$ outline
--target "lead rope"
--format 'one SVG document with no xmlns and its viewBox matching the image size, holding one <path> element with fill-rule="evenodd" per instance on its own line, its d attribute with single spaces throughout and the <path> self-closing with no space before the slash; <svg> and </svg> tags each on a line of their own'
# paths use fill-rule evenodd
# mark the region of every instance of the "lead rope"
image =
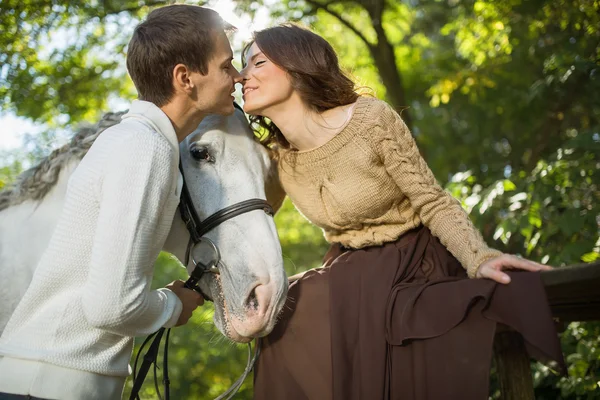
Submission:
<svg viewBox="0 0 600 400">
<path fill-rule="evenodd" d="M 141 346 L 136 357 L 133 370 L 133 374 L 134 384 L 130 396 L 130 400 L 140 400 L 139 396 L 139 392 L 151 365 L 154 365 L 154 378 L 156 391 L 160 400 L 162 399 L 158 385 L 156 373 L 159 348 L 162 337 L 165 331 L 165 327 L 147 337 Z M 248 360 L 245 368 L 241 376 L 222 394 L 214 400 L 229 400 L 236 394 L 251 371 L 260 353 L 260 340 L 256 338 L 256 343 L 254 355 L 252 357 L 252 344 L 248 342 Z M 170 400 L 170 381 L 168 375 L 168 351 L 170 330 L 168 328 L 164 345 L 163 366 L 163 380 L 165 396 L 165 400 Z M 137 366 L 139 358 L 145 346 L 154 337 L 150 347 L 144 356 L 143 362 L 140 368 L 139 375 L 137 373 Z M 190 240 L 185 256 L 186 266 L 189 262 L 190 249 L 193 245 L 193 240 Z"/>
<path fill-rule="evenodd" d="M 248 343 L 248 361 L 245 369 L 241 376 L 235 381 L 229 389 L 215 399 L 216 400 L 228 400 L 232 398 L 237 392 L 242 385 L 248 375 L 252 370 L 257 359 L 260 353 L 260 339 L 255 339 L 256 343 L 254 355 L 252 358 L 252 347 L 251 343 Z"/>
<path fill-rule="evenodd" d="M 159 331 L 149 336 L 144 342 L 139 350 L 135 360 L 133 373 L 134 381 L 134 386 L 130 395 L 130 399 L 140 399 L 139 392 L 151 365 L 154 365 L 154 375 L 155 387 L 158 397 L 163 400 L 158 385 L 156 373 L 158 349 L 163 334 L 166 329 L 162 328 Z M 252 344 L 248 342 L 248 360 L 245 369 L 239 378 L 222 394 L 214 400 L 229 400 L 237 393 L 247 377 L 252 370 L 260 353 L 260 340 L 256 339 L 254 355 L 252 355 Z M 170 400 L 170 381 L 168 375 L 168 351 L 170 330 L 168 328 L 164 345 L 163 368 L 164 400 Z M 137 365 L 139 357 L 145 346 L 154 336 L 154 340 L 144 357 L 144 361 L 141 367 L 138 376 Z"/>
</svg>

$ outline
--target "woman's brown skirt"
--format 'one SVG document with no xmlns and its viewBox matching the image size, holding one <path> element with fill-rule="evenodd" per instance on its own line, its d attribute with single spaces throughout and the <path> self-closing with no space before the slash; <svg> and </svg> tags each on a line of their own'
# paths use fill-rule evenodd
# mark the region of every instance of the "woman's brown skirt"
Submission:
<svg viewBox="0 0 600 400">
<path fill-rule="evenodd" d="M 544 362 L 555 360 L 560 369 L 565 368 L 560 346 L 539 274 L 528 272 L 510 272 L 512 281 L 508 286 L 484 279 L 469 279 L 459 263 L 427 228 L 421 227 L 407 233 L 394 243 L 357 250 L 344 251 L 340 245 L 334 245 L 327 254 L 324 268 L 309 271 L 290 285 L 288 299 L 280 320 L 271 334 L 262 339 L 262 349 L 256 368 L 254 381 L 255 399 L 367 400 L 378 399 L 487 399 L 493 342 L 497 324 L 504 324 L 521 333 L 530 355 Z"/>
</svg>

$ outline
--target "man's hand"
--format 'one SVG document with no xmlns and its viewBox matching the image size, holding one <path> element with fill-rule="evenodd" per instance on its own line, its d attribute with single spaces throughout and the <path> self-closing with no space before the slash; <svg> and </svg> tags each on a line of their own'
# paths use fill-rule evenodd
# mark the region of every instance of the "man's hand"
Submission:
<svg viewBox="0 0 600 400">
<path fill-rule="evenodd" d="M 528 260 L 509 254 L 503 254 L 503 255 L 490 259 L 481 264 L 478 269 L 476 274 L 476 278 L 486 278 L 491 279 L 500 283 L 506 284 L 510 282 L 510 277 L 501 270 L 512 269 L 517 269 L 531 271 L 537 271 L 552 270 L 552 267 Z"/>
<path fill-rule="evenodd" d="M 182 311 L 175 326 L 180 326 L 186 324 L 191 317 L 194 310 L 199 306 L 204 304 L 204 299 L 200 294 L 193 290 L 184 287 L 185 282 L 181 280 L 176 280 L 165 287 L 176 294 L 182 303 Z"/>
</svg>

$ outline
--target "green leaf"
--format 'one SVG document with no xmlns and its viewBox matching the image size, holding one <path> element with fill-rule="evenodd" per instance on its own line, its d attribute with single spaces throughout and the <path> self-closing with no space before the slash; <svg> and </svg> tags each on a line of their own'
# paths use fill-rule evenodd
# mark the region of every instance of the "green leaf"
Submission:
<svg viewBox="0 0 600 400">
<path fill-rule="evenodd" d="M 504 186 L 504 191 L 512 191 L 516 190 L 516 185 L 511 181 L 507 179 L 506 178 L 503 182 Z"/>
<path fill-rule="evenodd" d="M 588 263 L 594 262 L 595 261 L 600 258 L 600 253 L 595 251 L 594 252 L 590 252 L 582 255 L 581 258 L 582 261 Z"/>
</svg>

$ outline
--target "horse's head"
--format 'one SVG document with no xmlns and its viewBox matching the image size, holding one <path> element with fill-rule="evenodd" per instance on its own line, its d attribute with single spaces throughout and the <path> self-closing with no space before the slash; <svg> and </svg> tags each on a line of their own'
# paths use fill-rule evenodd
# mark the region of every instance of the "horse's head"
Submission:
<svg viewBox="0 0 600 400">
<path fill-rule="evenodd" d="M 280 244 L 273 218 L 262 210 L 254 210 L 224 221 L 205 235 L 217 246 L 221 256 L 218 275 L 205 273 L 200 283 L 201 289 L 213 299 L 215 304 L 215 324 L 224 335 L 237 342 L 247 342 L 252 338 L 266 335 L 272 330 L 286 297 L 288 285 L 284 270 Z M 266 149 L 256 142 L 242 111 L 236 110 L 234 114 L 228 117 L 213 115 L 205 118 L 198 128 L 181 143 L 181 156 L 185 179 L 194 206 L 201 221 L 222 209 L 248 199 L 265 199 L 265 186 L 269 178 L 272 162 Z M 194 270 L 191 261 L 187 270 Z"/>
</svg>

